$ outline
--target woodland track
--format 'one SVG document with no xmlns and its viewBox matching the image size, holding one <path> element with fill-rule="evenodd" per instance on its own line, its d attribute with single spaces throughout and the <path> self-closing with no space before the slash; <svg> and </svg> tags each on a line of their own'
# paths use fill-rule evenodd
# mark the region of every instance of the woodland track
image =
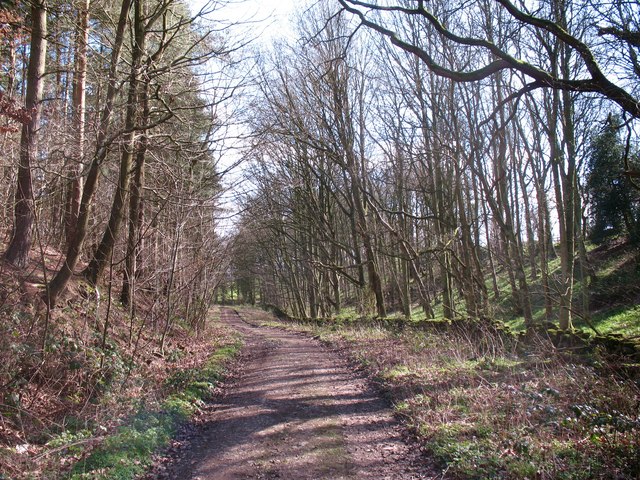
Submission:
<svg viewBox="0 0 640 480">
<path fill-rule="evenodd" d="M 401 480 L 439 478 L 424 461 L 418 448 L 403 440 L 403 429 L 394 418 L 387 402 L 339 355 L 310 337 L 274 328 L 252 324 L 250 316 L 245 320 L 233 309 L 222 309 L 221 320 L 244 337 L 244 347 L 235 378 L 206 408 L 197 425 L 191 428 L 171 461 L 155 471 L 151 478 L 206 480 L 239 479 L 332 479 L 397 479 Z"/>
</svg>

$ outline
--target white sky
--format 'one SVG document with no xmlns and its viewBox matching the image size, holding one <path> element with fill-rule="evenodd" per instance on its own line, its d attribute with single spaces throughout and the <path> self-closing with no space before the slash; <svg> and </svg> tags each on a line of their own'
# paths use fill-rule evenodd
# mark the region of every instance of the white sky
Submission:
<svg viewBox="0 0 640 480">
<path fill-rule="evenodd" d="M 290 32 L 289 19 L 295 8 L 296 0 L 222 0 L 216 3 L 226 4 L 210 16 L 215 19 L 231 23 L 243 23 L 248 35 L 260 37 L 260 41 L 267 41 Z M 192 0 L 188 2 L 192 10 L 197 12 L 208 0 Z M 298 4 L 303 3 L 298 0 Z"/>
<path fill-rule="evenodd" d="M 260 0 L 189 0 L 188 4 L 193 14 L 201 10 L 208 2 L 216 8 L 207 17 L 216 23 L 220 22 L 225 25 L 233 25 L 227 33 L 232 40 L 231 43 L 241 43 L 250 40 L 252 45 L 256 46 L 260 44 L 269 45 L 275 40 L 284 36 L 293 36 L 289 21 L 296 7 L 306 2 L 302 0 Z M 238 165 L 224 176 L 223 183 L 226 187 L 221 199 L 221 207 L 226 210 L 220 217 L 219 233 L 225 234 L 231 231 L 235 222 L 235 215 L 238 209 L 236 200 L 241 182 L 243 165 Z M 238 159 L 239 152 L 227 151 L 220 159 L 218 169 L 223 170 L 234 164 Z M 221 9 L 214 4 L 226 4 Z"/>
</svg>

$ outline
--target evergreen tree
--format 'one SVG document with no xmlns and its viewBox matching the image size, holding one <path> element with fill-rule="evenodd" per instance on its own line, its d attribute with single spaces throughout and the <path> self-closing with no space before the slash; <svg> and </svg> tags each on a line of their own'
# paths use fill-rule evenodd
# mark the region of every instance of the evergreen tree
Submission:
<svg viewBox="0 0 640 480">
<path fill-rule="evenodd" d="M 618 134 L 620 119 L 614 115 L 609 115 L 603 130 L 592 139 L 588 161 L 587 186 L 591 208 L 591 222 L 589 235 L 591 240 L 596 243 L 602 243 L 609 238 L 627 233 L 634 242 L 638 240 L 639 221 L 638 194 L 632 187 L 626 178 L 623 171 L 625 148 Z"/>
</svg>

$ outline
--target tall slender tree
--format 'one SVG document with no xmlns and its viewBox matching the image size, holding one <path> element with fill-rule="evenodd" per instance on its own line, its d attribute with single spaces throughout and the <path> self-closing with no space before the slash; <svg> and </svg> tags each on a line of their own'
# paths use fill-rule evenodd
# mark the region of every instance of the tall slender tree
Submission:
<svg viewBox="0 0 640 480">
<path fill-rule="evenodd" d="M 47 0 L 37 0 L 32 3 L 31 10 L 31 37 L 29 63 L 27 73 L 27 88 L 25 100 L 25 108 L 30 117 L 29 121 L 23 124 L 21 136 L 17 183 L 14 208 L 14 223 L 12 237 L 4 256 L 5 260 L 17 267 L 24 268 L 27 264 L 32 242 L 32 231 L 35 213 L 34 205 L 32 168 L 36 161 L 38 153 L 38 137 L 41 119 L 47 44 Z"/>
<path fill-rule="evenodd" d="M 109 145 L 112 140 L 109 136 L 117 88 L 118 76 L 118 66 L 121 52 L 125 37 L 125 31 L 131 0 L 123 0 L 116 29 L 111 55 L 108 78 L 108 86 L 103 110 L 100 119 L 97 142 L 84 185 L 82 196 L 73 238 L 68 242 L 66 256 L 63 264 L 47 286 L 45 299 L 48 305 L 55 306 L 58 297 L 65 289 L 79 259 L 84 241 L 87 233 L 93 197 L 96 191 L 100 168 L 106 158 Z"/>
</svg>

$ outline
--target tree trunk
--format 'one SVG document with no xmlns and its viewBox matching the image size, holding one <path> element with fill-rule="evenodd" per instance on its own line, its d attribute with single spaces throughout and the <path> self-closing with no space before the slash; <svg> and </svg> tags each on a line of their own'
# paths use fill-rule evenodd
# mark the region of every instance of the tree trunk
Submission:
<svg viewBox="0 0 640 480">
<path fill-rule="evenodd" d="M 362 187 L 360 182 L 358 173 L 351 169 L 350 173 L 352 194 L 354 201 L 357 218 L 357 224 L 364 248 L 369 286 L 375 298 L 376 304 L 376 310 L 378 317 L 382 318 L 386 317 L 386 312 L 378 263 L 369 229 L 369 225 L 365 208 L 362 198 L 361 191 Z"/>
<path fill-rule="evenodd" d="M 81 200 L 75 232 L 68 245 L 65 261 L 55 276 L 49 283 L 45 300 L 49 306 L 54 307 L 58 296 L 64 291 L 78 261 L 87 230 L 93 196 L 96 190 L 100 167 L 107 155 L 107 135 L 111 122 L 113 106 L 117 88 L 117 67 L 123 42 L 128 13 L 132 0 L 123 0 L 112 53 L 109 75 L 109 84 L 104 107 L 101 118 L 95 154 L 88 172 Z"/>
<path fill-rule="evenodd" d="M 30 48 L 30 56 L 27 74 L 26 109 L 32 117 L 22 127 L 20 146 L 20 156 L 15 197 L 13 234 L 4 257 L 7 262 L 19 268 L 25 268 L 27 264 L 32 242 L 32 229 L 35 216 L 31 168 L 37 159 L 38 142 L 37 138 L 41 115 L 41 105 L 43 93 L 47 43 L 47 8 L 46 1 L 42 0 L 33 2 L 31 9 L 32 23 L 32 34 Z"/>
<path fill-rule="evenodd" d="M 123 305 L 130 307 L 130 314 L 135 316 L 135 305 L 134 298 L 138 259 L 142 239 L 140 233 L 144 219 L 143 198 L 144 174 L 146 154 L 148 146 L 148 138 L 146 134 L 141 134 L 136 153 L 136 159 L 131 187 L 129 207 L 129 222 L 127 246 L 123 284 L 120 299 Z M 148 84 L 144 83 L 142 95 L 143 106 L 143 125 L 147 123 L 150 113 L 148 95 Z"/>
<path fill-rule="evenodd" d="M 84 157 L 85 131 L 86 87 L 87 59 L 87 49 L 89 34 L 89 29 L 88 25 L 90 0 L 84 0 L 78 11 L 78 27 L 76 43 L 75 66 L 72 97 L 73 103 L 73 121 L 75 136 L 74 151 L 71 156 L 72 162 L 69 173 L 69 182 L 66 201 L 65 226 L 66 245 L 68 246 L 74 236 L 79 213 L 82 190 L 82 174 Z"/>
<path fill-rule="evenodd" d="M 571 94 L 554 91 L 552 95 L 552 103 L 548 115 L 550 152 L 558 218 L 560 242 L 559 248 L 560 252 L 561 274 L 559 285 L 559 329 L 566 330 L 572 328 L 572 312 L 575 257 L 576 224 L 577 176 L 575 158 L 575 142 L 573 126 L 573 113 Z M 566 77 L 569 73 L 569 60 L 567 50 L 559 43 L 551 56 L 551 68 Z M 564 10 L 565 5 L 562 0 L 557 0 L 552 3 L 553 12 L 561 26 L 567 25 Z M 566 147 L 566 166 L 559 137 L 559 126 L 561 127 Z"/>
</svg>

